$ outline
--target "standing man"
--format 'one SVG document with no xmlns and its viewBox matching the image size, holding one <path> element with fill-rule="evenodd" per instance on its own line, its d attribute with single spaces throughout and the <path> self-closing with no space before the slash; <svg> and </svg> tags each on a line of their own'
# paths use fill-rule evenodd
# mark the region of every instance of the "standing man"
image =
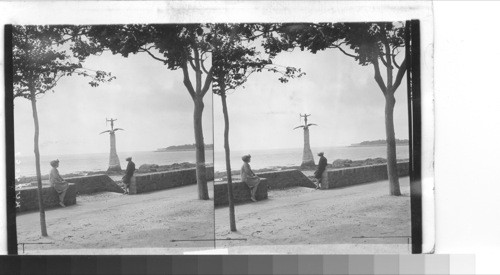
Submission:
<svg viewBox="0 0 500 275">
<path fill-rule="evenodd" d="M 321 186 L 324 172 L 326 171 L 327 161 L 328 160 L 324 157 L 324 153 L 323 152 L 319 152 L 318 155 L 320 158 L 317 168 L 317 169 L 314 174 L 314 176 L 317 180 L 317 184 L 315 181 L 316 187 L 316 189 L 319 189 Z"/>
<path fill-rule="evenodd" d="M 124 194 L 129 194 L 129 189 L 132 178 L 135 171 L 135 163 L 133 162 L 131 157 L 127 157 L 126 160 L 127 161 L 128 161 L 127 167 L 125 173 L 125 174 L 122 179 L 124 184 L 125 184 L 125 190 Z"/>
</svg>

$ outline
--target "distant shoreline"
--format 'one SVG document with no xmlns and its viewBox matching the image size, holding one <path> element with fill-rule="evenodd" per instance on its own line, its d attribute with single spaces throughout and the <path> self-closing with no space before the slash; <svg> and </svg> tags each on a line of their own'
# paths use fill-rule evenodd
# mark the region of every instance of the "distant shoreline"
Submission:
<svg viewBox="0 0 500 275">
<path fill-rule="evenodd" d="M 354 145 L 350 145 L 346 147 L 376 147 L 387 146 L 387 144 L 381 144 L 365 145 L 359 145 L 361 144 L 356 145 L 352 144 Z M 396 146 L 406 146 L 410 144 L 408 143 L 403 143 L 399 144 L 396 144 Z"/>
<path fill-rule="evenodd" d="M 374 140 L 370 141 L 364 141 L 359 143 L 355 143 L 348 146 L 349 147 L 372 147 L 387 146 L 387 141 L 385 140 Z M 403 140 L 397 139 L 395 140 L 396 146 L 402 146 L 409 145 L 409 140 L 405 139 Z"/>
<path fill-rule="evenodd" d="M 171 146 L 164 148 L 159 148 L 152 152 L 176 152 L 191 151 L 195 151 L 196 149 L 196 145 L 194 144 L 187 144 L 183 145 Z M 213 150 L 214 146 L 213 144 L 205 144 L 205 150 Z"/>
<path fill-rule="evenodd" d="M 158 153 L 163 152 L 180 152 L 191 151 L 195 151 L 195 149 L 168 149 L 164 148 L 162 149 L 158 149 L 152 152 Z"/>
</svg>

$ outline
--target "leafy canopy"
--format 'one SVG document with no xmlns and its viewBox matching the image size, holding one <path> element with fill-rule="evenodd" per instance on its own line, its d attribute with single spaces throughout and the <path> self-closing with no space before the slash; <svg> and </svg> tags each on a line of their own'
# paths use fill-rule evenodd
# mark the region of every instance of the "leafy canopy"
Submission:
<svg viewBox="0 0 500 275">
<path fill-rule="evenodd" d="M 389 45 L 390 55 L 394 56 L 399 53 L 399 49 L 405 46 L 405 29 L 403 23 L 382 22 L 382 23 L 372 22 L 374 23 L 296 23 L 282 24 L 277 28 L 280 35 L 278 39 L 267 39 L 265 46 L 269 52 L 289 51 L 298 48 L 302 50 L 307 50 L 313 53 L 330 48 L 339 49 L 345 54 L 354 58 L 359 64 L 364 66 L 372 63 L 381 57 L 385 58 L 386 50 L 386 44 Z M 383 59 L 384 65 L 387 60 Z"/>
<path fill-rule="evenodd" d="M 301 77 L 304 73 L 299 68 L 280 66 L 273 63 L 273 59 L 277 53 L 272 50 L 266 50 L 264 54 L 260 52 L 254 44 L 259 42 L 262 43 L 267 40 L 274 39 L 268 35 L 274 31 L 274 24 L 218 24 L 213 27 L 212 33 L 216 38 L 217 43 L 214 46 L 212 63 L 213 61 L 214 74 L 213 92 L 219 95 L 243 85 L 248 79 L 250 75 L 256 72 L 261 72 L 264 70 L 280 74 L 279 80 L 283 83 L 288 82 L 289 78 Z"/>
<path fill-rule="evenodd" d="M 153 24 L 149 25 L 139 24 L 130 24 L 128 25 L 107 25 L 83 27 L 86 35 L 89 41 L 81 41 L 75 49 L 79 56 L 86 56 L 105 49 L 109 49 L 114 54 L 120 54 L 125 57 L 142 52 L 146 52 L 154 58 L 164 63 L 170 69 L 174 70 L 179 68 L 183 62 L 188 61 L 193 59 L 193 51 L 201 50 L 204 53 L 209 52 L 210 46 L 207 41 L 210 36 L 207 28 L 202 24 Z"/>
<path fill-rule="evenodd" d="M 61 77 L 66 76 L 70 76 L 75 73 L 82 76 L 91 77 L 89 84 L 94 87 L 99 85 L 100 82 L 108 82 L 115 78 L 108 73 L 97 69 L 97 71 L 83 68 L 82 63 L 85 58 L 68 53 L 68 48 L 72 49 L 67 38 L 67 29 L 62 26 L 13 26 L 13 77 L 14 97 L 21 97 L 30 99 L 53 89 Z"/>
</svg>

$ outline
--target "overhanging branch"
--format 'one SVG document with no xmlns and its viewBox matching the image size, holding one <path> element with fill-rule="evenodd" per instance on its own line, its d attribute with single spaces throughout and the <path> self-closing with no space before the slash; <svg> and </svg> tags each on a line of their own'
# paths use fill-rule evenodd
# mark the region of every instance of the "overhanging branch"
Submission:
<svg viewBox="0 0 500 275">
<path fill-rule="evenodd" d="M 204 60 L 201 60 L 201 67 L 204 73 L 205 72 L 207 75 L 209 73 L 206 69 L 204 65 Z"/>
<path fill-rule="evenodd" d="M 200 62 L 200 56 L 197 48 L 195 47 L 193 48 L 194 54 L 194 61 L 195 69 L 194 67 L 195 72 L 196 84 L 196 93 L 201 93 L 201 94 L 203 98 L 204 93 L 202 90 L 202 74 Z"/>
<path fill-rule="evenodd" d="M 183 73 L 184 77 L 183 82 L 193 100 L 196 98 L 196 95 L 193 87 L 189 76 L 189 72 L 187 67 L 187 63 L 185 61 L 181 66 Z"/>
<path fill-rule="evenodd" d="M 156 60 L 161 61 L 165 64 L 167 63 L 167 59 L 162 59 L 157 57 L 148 50 L 150 49 L 145 48 L 141 48 L 140 51 L 148 53 L 150 56 Z"/>
<path fill-rule="evenodd" d="M 402 63 L 398 71 L 395 82 L 393 86 L 393 92 L 395 92 L 401 83 L 401 82 L 406 70 L 406 56 Z"/>
<path fill-rule="evenodd" d="M 342 45 L 333 45 L 328 48 L 334 48 L 338 49 L 344 54 L 347 56 L 354 57 L 352 58 L 357 58 L 357 56 L 352 54 L 347 53 L 341 46 Z"/>
<path fill-rule="evenodd" d="M 387 63 L 384 57 L 384 53 L 379 53 L 379 56 L 384 66 L 387 66 Z"/>
<path fill-rule="evenodd" d="M 395 56 L 396 58 L 397 52 L 395 55 L 395 51 L 396 47 L 393 47 L 392 52 L 392 59 L 395 66 L 399 69 L 400 69 L 400 67 L 398 63 L 397 62 Z"/>
<path fill-rule="evenodd" d="M 374 77 L 381 90 L 385 97 L 386 93 L 386 87 L 384 82 L 381 76 L 379 67 L 378 58 L 375 58 L 374 62 L 372 63 L 374 67 L 375 73 Z"/>
<path fill-rule="evenodd" d="M 389 42 L 387 38 L 387 35 L 386 28 L 385 24 L 381 24 L 380 31 L 381 40 L 385 48 L 386 62 L 387 62 L 386 66 L 386 70 L 387 78 L 386 77 L 387 84 L 386 84 L 392 92 L 395 89 L 392 89 L 393 85 L 393 77 L 392 73 L 393 71 L 391 55 L 391 50 Z"/>
<path fill-rule="evenodd" d="M 213 79 L 212 77 L 213 73 L 213 66 L 208 72 L 206 78 L 205 77 L 205 82 L 201 92 L 201 96 L 204 97 L 210 87 L 211 84 Z"/>
<path fill-rule="evenodd" d="M 195 65 L 192 60 L 192 58 L 188 58 L 188 60 L 192 69 L 193 69 L 196 73 L 197 69 Z"/>
</svg>

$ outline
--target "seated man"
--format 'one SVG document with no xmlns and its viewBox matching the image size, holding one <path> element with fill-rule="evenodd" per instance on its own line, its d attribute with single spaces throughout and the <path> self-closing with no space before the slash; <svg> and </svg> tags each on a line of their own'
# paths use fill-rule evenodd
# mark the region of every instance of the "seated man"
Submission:
<svg viewBox="0 0 500 275">
<path fill-rule="evenodd" d="M 250 167 L 249 163 L 251 159 L 251 155 L 246 155 L 242 157 L 243 162 L 244 162 L 242 167 L 241 170 L 241 176 L 242 182 L 246 183 L 250 189 L 251 193 L 251 200 L 255 202 L 257 201 L 255 196 L 257 191 L 258 186 L 260 182 L 260 178 L 254 174 Z"/>
<path fill-rule="evenodd" d="M 67 190 L 69 186 L 67 182 L 61 177 L 57 169 L 59 165 L 59 160 L 54 160 L 50 162 L 52 169 L 49 175 L 49 180 L 51 184 L 51 186 L 55 189 L 58 194 L 60 203 L 58 204 L 65 208 L 64 200 Z"/>
</svg>

